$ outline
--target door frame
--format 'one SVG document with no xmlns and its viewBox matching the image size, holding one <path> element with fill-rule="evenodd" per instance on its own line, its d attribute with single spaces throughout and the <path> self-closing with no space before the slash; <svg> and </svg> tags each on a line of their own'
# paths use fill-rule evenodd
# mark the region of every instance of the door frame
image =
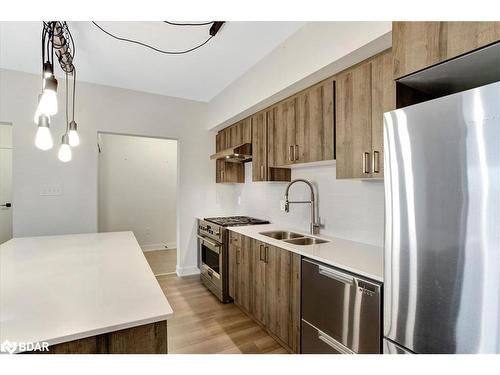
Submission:
<svg viewBox="0 0 500 375">
<path fill-rule="evenodd" d="M 14 149 L 14 132 L 13 123 L 8 121 L 0 121 L 0 125 L 12 126 L 11 127 L 11 134 L 12 138 L 11 143 L 12 156 L 11 169 L 11 199 L 13 203 L 14 201 L 14 175 L 13 171 Z M 11 204 L 13 205 L 10 207 L 11 213 L 11 238 L 13 238 L 14 232 L 14 212 L 15 204 Z"/>
<path fill-rule="evenodd" d="M 179 244 L 180 240 L 180 212 L 179 208 L 180 196 L 180 167 L 180 151 L 181 143 L 179 139 L 170 137 L 156 136 L 147 135 L 131 133 L 126 133 L 103 131 L 98 130 L 96 136 L 96 144 L 98 144 L 100 135 L 102 134 L 109 135 L 124 136 L 144 138 L 168 140 L 176 141 L 177 147 L 177 158 L 176 162 L 177 166 L 176 181 L 176 252 L 176 269 L 175 274 L 179 268 L 180 252 L 179 254 L 180 248 Z M 98 155 L 99 151 L 97 147 L 96 163 L 97 167 L 96 186 L 95 186 L 97 194 L 96 205 L 96 215 L 97 231 L 99 228 L 99 159 Z"/>
</svg>

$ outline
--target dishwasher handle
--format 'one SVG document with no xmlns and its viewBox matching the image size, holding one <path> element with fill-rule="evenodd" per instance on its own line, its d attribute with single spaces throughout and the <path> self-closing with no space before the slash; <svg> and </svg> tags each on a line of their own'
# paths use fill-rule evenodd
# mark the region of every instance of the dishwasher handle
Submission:
<svg viewBox="0 0 500 375">
<path fill-rule="evenodd" d="M 336 271 L 335 270 L 325 266 L 319 265 L 318 266 L 318 270 L 319 274 L 333 279 L 340 282 L 344 284 L 353 285 L 355 280 L 356 279 L 352 276 Z"/>
<path fill-rule="evenodd" d="M 318 339 L 320 340 L 335 350 L 342 354 L 354 354 L 354 352 L 339 342 L 320 330 L 318 330 Z"/>
</svg>

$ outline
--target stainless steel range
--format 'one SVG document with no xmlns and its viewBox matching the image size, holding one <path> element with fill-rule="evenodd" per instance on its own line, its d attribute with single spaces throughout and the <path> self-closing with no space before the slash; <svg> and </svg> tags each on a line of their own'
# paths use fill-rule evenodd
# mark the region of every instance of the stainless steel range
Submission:
<svg viewBox="0 0 500 375">
<path fill-rule="evenodd" d="M 201 276 L 201 280 L 205 286 L 217 296 L 220 301 L 224 303 L 231 302 L 228 291 L 229 286 L 228 281 L 228 251 L 229 239 L 227 227 L 262 224 L 268 224 L 268 221 L 253 218 L 244 216 L 234 216 L 230 217 L 219 217 L 200 219 L 198 221 L 198 234 L 199 264 Z"/>
</svg>

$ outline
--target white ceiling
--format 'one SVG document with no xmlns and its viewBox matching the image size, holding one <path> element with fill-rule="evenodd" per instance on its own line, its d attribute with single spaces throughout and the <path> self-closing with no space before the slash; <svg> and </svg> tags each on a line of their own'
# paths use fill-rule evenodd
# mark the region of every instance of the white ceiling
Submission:
<svg viewBox="0 0 500 375">
<path fill-rule="evenodd" d="M 239 77 L 302 26 L 305 22 L 227 22 L 213 39 L 200 49 L 185 55 L 164 55 L 133 44 L 113 39 L 98 29 L 90 22 L 68 22 L 76 45 L 75 65 L 78 71 L 78 79 L 83 81 L 201 101 L 209 101 L 233 81 Z M 39 74 L 41 69 L 41 22 L 0 22 L 0 67 L 15 70 Z M 192 47 L 207 39 L 209 26 L 191 27 L 172 26 L 162 22 L 103 22 L 97 23 L 108 31 L 118 36 L 138 40 L 162 49 L 181 50 Z M 63 75 L 59 67 L 56 70 L 56 75 Z"/>
</svg>

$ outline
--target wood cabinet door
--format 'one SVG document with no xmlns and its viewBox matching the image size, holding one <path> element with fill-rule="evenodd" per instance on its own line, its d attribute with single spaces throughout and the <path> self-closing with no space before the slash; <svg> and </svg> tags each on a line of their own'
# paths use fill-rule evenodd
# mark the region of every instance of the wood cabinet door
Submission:
<svg viewBox="0 0 500 375">
<path fill-rule="evenodd" d="M 253 256 L 253 261 L 252 270 L 253 276 L 252 305 L 251 313 L 255 319 L 265 325 L 266 325 L 266 311 L 268 307 L 266 299 L 266 273 L 265 250 L 267 245 L 257 240 L 252 240 Z"/>
<path fill-rule="evenodd" d="M 279 167 L 293 164 L 294 162 L 295 129 L 296 113 L 296 97 L 292 97 L 277 104 L 274 111 L 273 121 L 268 124 L 269 154 L 269 167 Z"/>
<path fill-rule="evenodd" d="M 312 87 L 300 93 L 297 97 L 296 141 L 294 147 L 294 163 L 303 163 L 334 159 L 334 135 L 333 102 L 333 96 L 334 84 L 332 79 Z"/>
<path fill-rule="evenodd" d="M 250 314 L 252 310 L 252 294 L 253 286 L 252 288 L 253 280 L 252 270 L 253 260 L 253 239 L 246 236 L 241 236 L 241 241 L 239 261 L 236 278 L 237 279 L 235 295 L 236 294 L 235 302 Z"/>
<path fill-rule="evenodd" d="M 398 78 L 466 53 L 500 40 L 500 22 L 393 22 L 392 29 L 392 45 L 394 56 L 394 78 Z"/>
<path fill-rule="evenodd" d="M 266 298 L 266 316 L 265 323 L 270 332 L 286 345 L 294 352 L 299 352 L 300 312 L 300 256 L 274 246 L 265 245 L 266 259 L 266 278 L 265 282 Z"/>
<path fill-rule="evenodd" d="M 251 122 L 251 118 L 249 117 L 227 128 L 229 132 L 229 136 L 230 140 L 227 147 L 234 147 L 240 145 L 244 143 L 252 143 L 252 137 L 251 130 L 252 132 Z"/>
<path fill-rule="evenodd" d="M 240 262 L 241 252 L 241 245 L 242 237 L 240 234 L 230 231 L 229 234 L 228 262 L 229 294 L 230 298 L 237 299 L 238 286 L 239 282 L 238 277 L 239 273 L 238 270 Z"/>
<path fill-rule="evenodd" d="M 252 181 L 266 181 L 268 177 L 267 158 L 267 129 L 266 112 L 262 111 L 251 117 L 252 137 Z"/>
<path fill-rule="evenodd" d="M 336 157 L 336 179 L 355 178 L 365 178 L 370 177 L 371 139 L 371 63 L 367 62 L 341 73 L 335 77 L 336 85 Z"/>
<path fill-rule="evenodd" d="M 392 58 L 391 49 L 372 59 L 372 74 L 371 78 L 372 86 L 372 93 L 371 97 L 372 103 L 371 134 L 372 145 L 371 154 L 371 176 L 375 178 L 383 177 L 384 173 L 383 127 L 383 116 L 384 112 L 390 111 L 395 109 L 395 85 L 392 74 Z"/>
</svg>

